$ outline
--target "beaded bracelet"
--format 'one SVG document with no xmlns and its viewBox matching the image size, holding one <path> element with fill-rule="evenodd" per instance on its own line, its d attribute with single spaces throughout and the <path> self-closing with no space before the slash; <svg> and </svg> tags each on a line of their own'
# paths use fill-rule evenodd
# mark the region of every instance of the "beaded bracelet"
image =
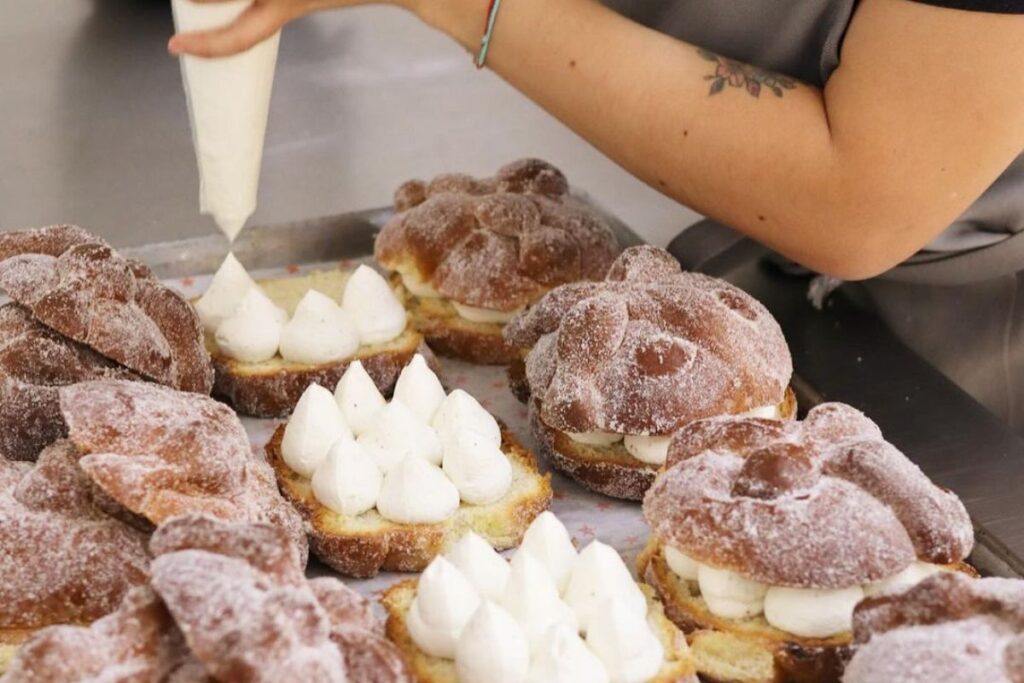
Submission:
<svg viewBox="0 0 1024 683">
<path fill-rule="evenodd" d="M 501 3 L 501 0 L 490 0 L 484 32 L 482 37 L 480 49 L 476 61 L 476 67 L 481 70 L 485 64 L 496 20 Z"/>
</svg>

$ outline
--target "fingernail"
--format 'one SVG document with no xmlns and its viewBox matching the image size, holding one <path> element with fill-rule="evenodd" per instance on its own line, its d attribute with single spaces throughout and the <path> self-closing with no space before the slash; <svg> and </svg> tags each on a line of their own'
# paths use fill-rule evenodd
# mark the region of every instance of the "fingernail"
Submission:
<svg viewBox="0 0 1024 683">
<path fill-rule="evenodd" d="M 177 56 L 181 54 L 176 35 L 174 36 L 168 41 L 167 49 L 170 54 Z"/>
</svg>

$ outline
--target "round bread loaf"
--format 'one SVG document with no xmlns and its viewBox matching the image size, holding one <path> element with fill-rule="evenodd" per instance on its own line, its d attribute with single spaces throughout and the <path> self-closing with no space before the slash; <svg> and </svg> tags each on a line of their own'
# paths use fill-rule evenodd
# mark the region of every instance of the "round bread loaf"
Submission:
<svg viewBox="0 0 1024 683">
<path fill-rule="evenodd" d="M 619 249 L 611 228 L 598 215 L 569 196 L 567 179 L 558 169 L 540 160 L 526 159 L 502 167 L 493 178 L 478 179 L 462 174 L 443 174 L 426 183 L 416 180 L 405 183 L 395 192 L 395 215 L 382 230 L 376 242 L 375 257 L 385 268 L 412 276 L 434 287 L 441 296 L 465 305 L 499 311 L 515 311 L 527 305 L 553 287 L 573 281 L 602 278 Z"/>
<path fill-rule="evenodd" d="M 731 284 L 705 275 L 681 272 L 678 262 L 662 249 L 646 246 L 629 248 L 614 261 L 604 282 L 574 283 L 553 290 L 505 328 L 505 339 L 513 346 L 531 350 L 526 360 L 526 378 L 532 396 L 540 402 L 542 422 L 555 429 L 575 433 L 596 431 L 629 434 L 667 435 L 693 420 L 783 404 L 792 372 L 792 358 L 779 325 L 760 303 Z"/>
<path fill-rule="evenodd" d="M 721 417 L 696 422 L 682 429 L 673 439 L 665 469 L 644 497 L 644 515 L 656 538 L 704 564 L 731 570 L 768 585 L 828 589 L 862 585 L 894 575 L 916 559 L 937 564 L 951 564 L 963 560 L 973 548 L 973 528 L 963 505 L 955 495 L 933 484 L 908 458 L 883 439 L 877 426 L 855 408 L 833 402 L 813 408 L 803 422 Z"/>
</svg>

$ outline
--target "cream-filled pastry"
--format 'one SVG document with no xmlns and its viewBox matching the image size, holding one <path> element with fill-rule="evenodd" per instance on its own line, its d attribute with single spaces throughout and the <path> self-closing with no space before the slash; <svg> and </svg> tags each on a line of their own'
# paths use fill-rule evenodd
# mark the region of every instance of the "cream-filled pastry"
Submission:
<svg viewBox="0 0 1024 683">
<path fill-rule="evenodd" d="M 796 403 L 788 386 L 792 375 L 792 359 L 782 331 L 768 310 L 745 292 L 727 282 L 696 273 L 683 272 L 675 258 L 665 250 L 650 246 L 629 247 L 616 259 L 601 282 L 565 285 L 551 291 L 505 327 L 504 339 L 522 352 L 522 360 L 508 369 L 514 393 L 529 404 L 531 429 L 554 467 L 594 491 L 617 498 L 640 500 L 665 462 L 673 434 L 693 421 L 720 415 L 794 416 Z"/>
<path fill-rule="evenodd" d="M 382 266 L 394 272 L 416 328 L 422 330 L 434 352 L 481 364 L 506 364 L 518 356 L 502 338 L 502 328 L 549 290 L 560 285 L 601 279 L 619 250 L 614 232 L 599 214 L 570 196 L 566 177 L 549 163 L 527 158 L 500 168 L 495 176 L 478 179 L 459 174 L 443 174 L 428 182 L 413 180 L 404 184 L 395 192 L 395 214 L 378 235 L 374 255 Z"/>
<path fill-rule="evenodd" d="M 868 595 L 887 594 L 913 585 L 935 573 L 971 571 L 961 564 L 973 547 L 973 528 L 962 503 L 950 492 L 935 485 L 896 448 L 884 440 L 876 424 L 850 406 L 830 402 L 813 408 L 802 422 L 774 420 L 753 416 L 725 416 L 698 421 L 683 428 L 672 440 L 665 467 L 645 497 L 644 515 L 652 530 L 652 541 L 639 559 L 640 573 L 670 606 L 679 624 L 696 633 L 713 632 L 719 640 L 695 638 L 696 646 L 716 641 L 699 659 L 708 678 L 718 679 L 735 670 L 761 671 L 751 682 L 789 676 L 796 657 L 801 663 L 803 681 L 833 681 L 851 643 L 855 606 Z M 740 661 L 724 660 L 726 649 Z"/>
</svg>

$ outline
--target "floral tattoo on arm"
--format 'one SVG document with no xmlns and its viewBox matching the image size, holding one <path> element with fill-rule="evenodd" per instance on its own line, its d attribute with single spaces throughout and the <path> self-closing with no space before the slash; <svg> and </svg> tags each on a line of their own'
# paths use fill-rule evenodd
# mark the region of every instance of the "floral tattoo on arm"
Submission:
<svg viewBox="0 0 1024 683">
<path fill-rule="evenodd" d="M 726 86 L 745 89 L 747 93 L 756 98 L 760 96 L 763 89 L 767 88 L 777 97 L 782 97 L 785 90 L 795 89 L 796 85 L 795 80 L 770 71 L 729 59 L 702 48 L 698 48 L 698 52 L 702 58 L 715 64 L 715 72 L 705 76 L 705 80 L 710 81 L 709 95 L 715 95 L 723 91 Z"/>
</svg>

